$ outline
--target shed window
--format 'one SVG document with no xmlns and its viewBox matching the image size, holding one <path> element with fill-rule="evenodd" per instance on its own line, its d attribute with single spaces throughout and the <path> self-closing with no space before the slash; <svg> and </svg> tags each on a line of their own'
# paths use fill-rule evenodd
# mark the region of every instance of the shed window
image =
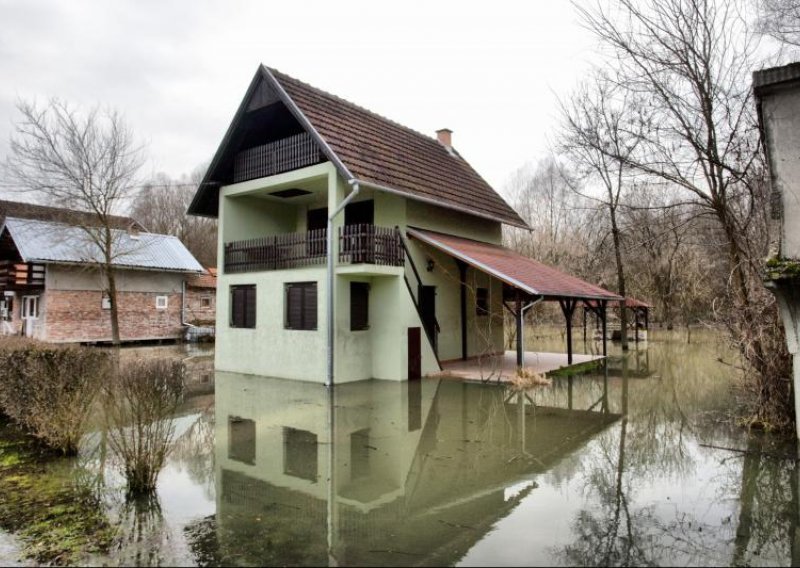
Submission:
<svg viewBox="0 0 800 568">
<path fill-rule="evenodd" d="M 164 310 L 167 309 L 168 305 L 168 297 L 166 296 L 156 296 L 156 308 L 160 310 Z M 110 309 L 110 304 L 109 307 Z"/>
<path fill-rule="evenodd" d="M 354 282 L 350 282 L 350 311 L 351 331 L 365 330 L 369 329 L 369 291 L 370 287 L 368 283 Z"/>
<path fill-rule="evenodd" d="M 106 310 L 110 310 L 111 308 L 111 302 L 110 297 L 107 293 L 102 295 L 101 304 L 101 309 Z"/>
<path fill-rule="evenodd" d="M 290 283 L 285 285 L 285 328 L 296 330 L 317 330 L 317 282 L 304 282 L 302 283 Z"/>
<path fill-rule="evenodd" d="M 201 307 L 204 308 L 210 308 L 211 306 L 211 298 L 209 297 L 202 297 L 201 300 Z"/>
<path fill-rule="evenodd" d="M 230 326 L 233 328 L 255 328 L 256 324 L 256 285 L 236 285 L 230 287 L 231 299 Z"/>
<path fill-rule="evenodd" d="M 488 289 L 484 288 L 477 288 L 476 293 L 476 315 L 489 315 Z"/>
</svg>

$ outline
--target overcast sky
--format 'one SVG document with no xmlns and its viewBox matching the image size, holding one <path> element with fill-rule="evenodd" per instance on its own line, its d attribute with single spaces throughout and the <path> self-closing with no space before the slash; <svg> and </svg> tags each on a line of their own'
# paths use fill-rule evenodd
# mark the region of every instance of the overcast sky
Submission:
<svg viewBox="0 0 800 568">
<path fill-rule="evenodd" d="M 150 159 L 146 173 L 163 172 L 177 177 L 212 157 L 252 77 L 261 62 L 429 135 L 442 126 L 454 130 L 453 145 L 499 190 L 518 166 L 544 156 L 557 119 L 557 97 L 566 95 L 585 72 L 593 55 L 595 41 L 580 26 L 568 0 L 525 2 L 347 2 L 340 0 L 323 2 L 127 0 L 68 0 L 62 1 L 0 0 L 0 156 L 5 156 L 16 116 L 15 100 L 56 96 L 84 106 L 100 103 L 119 109 L 148 148 Z"/>
</svg>

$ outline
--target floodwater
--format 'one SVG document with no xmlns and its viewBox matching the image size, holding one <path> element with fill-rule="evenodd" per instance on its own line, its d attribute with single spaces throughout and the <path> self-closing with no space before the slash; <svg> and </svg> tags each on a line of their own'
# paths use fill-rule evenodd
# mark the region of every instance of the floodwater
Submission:
<svg viewBox="0 0 800 568">
<path fill-rule="evenodd" d="M 89 558 L 93 564 L 182 565 L 739 565 L 797 565 L 800 558 L 797 463 L 793 449 L 765 436 L 750 435 L 724 421 L 734 403 L 731 353 L 714 333 L 693 333 L 691 345 L 682 333 L 657 332 L 623 358 L 614 350 L 608 365 L 589 374 L 553 379 L 553 384 L 519 393 L 502 386 L 433 379 L 404 384 L 377 381 L 340 385 L 331 397 L 323 386 L 283 380 L 216 373 L 214 395 L 198 393 L 176 417 L 176 447 L 160 479 L 157 499 L 141 503 L 125 503 L 122 480 L 100 457 L 101 435 L 88 436 L 83 454 L 74 463 L 75 474 L 99 471 L 109 518 L 123 529 L 120 546 L 107 558 Z M 528 349 L 560 350 L 560 337 L 528 335 Z M 209 354 L 193 355 L 199 385 L 208 383 Z"/>
</svg>

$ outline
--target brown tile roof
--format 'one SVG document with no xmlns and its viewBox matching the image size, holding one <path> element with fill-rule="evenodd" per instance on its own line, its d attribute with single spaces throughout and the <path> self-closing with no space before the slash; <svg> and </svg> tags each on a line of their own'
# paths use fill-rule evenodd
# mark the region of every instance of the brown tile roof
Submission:
<svg viewBox="0 0 800 568">
<path fill-rule="evenodd" d="M 199 288 L 216 289 L 217 285 L 217 273 L 216 268 L 207 268 L 207 273 L 195 275 L 187 279 L 187 285 L 191 287 Z"/>
<path fill-rule="evenodd" d="M 7 217 L 62 223 L 70 225 L 94 225 L 98 224 L 95 214 L 88 212 L 15 201 L 0 200 L 0 222 Z M 127 230 L 134 224 L 141 230 L 146 230 L 138 222 L 128 216 L 111 216 L 112 228 Z"/>
<path fill-rule="evenodd" d="M 481 176 L 455 151 L 451 152 L 436 140 L 273 69 L 268 69 L 299 109 L 356 179 L 403 192 L 411 196 L 426 199 L 493 218 L 514 225 L 526 226 L 525 222 Z"/>
<path fill-rule="evenodd" d="M 409 235 L 471 265 L 476 268 L 532 295 L 543 296 L 547 299 L 565 298 L 618 300 L 622 299 L 619 295 L 529 258 L 504 247 L 431 231 L 408 228 Z"/>
</svg>

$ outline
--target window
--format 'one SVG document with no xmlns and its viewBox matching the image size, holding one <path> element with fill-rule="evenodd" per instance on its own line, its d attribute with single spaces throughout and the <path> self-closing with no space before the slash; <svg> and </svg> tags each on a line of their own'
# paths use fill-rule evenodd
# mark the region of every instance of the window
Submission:
<svg viewBox="0 0 800 568">
<path fill-rule="evenodd" d="M 162 310 L 167 309 L 168 305 L 168 297 L 166 296 L 156 296 L 156 309 Z"/>
<path fill-rule="evenodd" d="M 317 282 L 305 282 L 303 283 L 291 283 L 285 285 L 285 328 L 297 330 L 317 330 Z"/>
<path fill-rule="evenodd" d="M 211 306 L 211 298 L 209 297 L 202 297 L 200 301 L 202 309 L 203 308 L 210 308 Z"/>
<path fill-rule="evenodd" d="M 255 328 L 256 324 L 256 285 L 236 285 L 230 287 L 230 327 L 235 328 Z"/>
<path fill-rule="evenodd" d="M 284 473 L 291 476 L 316 482 L 318 465 L 317 454 L 317 436 L 310 432 L 292 428 L 284 427 L 283 431 L 284 443 Z"/>
<path fill-rule="evenodd" d="M 476 288 L 476 315 L 489 315 L 488 289 L 484 288 Z"/>
<path fill-rule="evenodd" d="M 351 331 L 365 330 L 369 329 L 369 292 L 370 286 L 368 283 L 354 282 L 350 282 L 350 315 Z"/>
<path fill-rule="evenodd" d="M 101 309 L 106 310 L 110 310 L 111 308 L 111 303 L 110 298 L 107 294 L 103 294 L 101 301 Z"/>
<path fill-rule="evenodd" d="M 228 419 L 229 430 L 228 443 L 228 458 L 232 460 L 255 466 L 256 448 L 256 434 L 255 423 L 253 420 L 230 416 Z"/>
</svg>

